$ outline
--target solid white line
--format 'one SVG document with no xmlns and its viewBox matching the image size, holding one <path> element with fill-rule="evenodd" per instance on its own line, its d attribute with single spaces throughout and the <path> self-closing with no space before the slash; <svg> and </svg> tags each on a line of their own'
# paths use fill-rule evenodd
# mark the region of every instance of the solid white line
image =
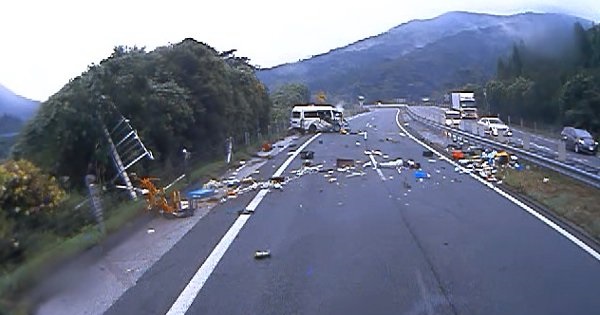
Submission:
<svg viewBox="0 0 600 315">
<path fill-rule="evenodd" d="M 386 181 L 386 179 L 381 170 L 381 169 L 378 168 L 378 165 L 372 154 L 368 156 L 369 157 L 373 165 L 373 169 L 375 169 L 378 174 L 382 180 L 382 181 Z"/>
<path fill-rule="evenodd" d="M 251 216 L 243 214 L 238 217 L 238 218 L 217 245 L 181 293 L 175 302 L 171 307 L 166 314 L 169 315 L 176 315 L 185 314 L 217 265 L 239 232 Z"/>
<path fill-rule="evenodd" d="M 246 206 L 245 210 L 252 212 L 255 211 L 255 210 L 264 197 L 269 191 L 268 189 L 261 189 L 248 205 Z"/>
<path fill-rule="evenodd" d="M 251 216 L 243 213 L 236 220 L 216 246 L 189 282 L 165 315 L 176 315 L 185 314 L 206 282 L 229 247 Z M 310 138 L 291 155 L 275 172 L 274 177 L 280 176 L 290 164 L 294 158 L 298 156 L 301 151 L 321 134 L 316 134 Z M 247 206 L 245 210 L 254 211 L 266 195 L 269 189 L 262 189 L 252 200 Z"/>
<path fill-rule="evenodd" d="M 600 261 L 600 254 L 582 241 L 555 223 L 525 204 L 519 200 L 472 173 L 467 174 L 515 204 L 519 206 L 530 214 L 544 223 L 578 246 L 597 260 Z M 455 166 L 460 168 L 464 171 L 467 170 L 418 139 L 411 134 L 400 124 L 399 120 L 400 110 L 398 110 L 396 117 L 396 122 L 399 128 L 411 138 L 411 139 L 427 149 L 433 152 L 442 159 Z"/>
</svg>

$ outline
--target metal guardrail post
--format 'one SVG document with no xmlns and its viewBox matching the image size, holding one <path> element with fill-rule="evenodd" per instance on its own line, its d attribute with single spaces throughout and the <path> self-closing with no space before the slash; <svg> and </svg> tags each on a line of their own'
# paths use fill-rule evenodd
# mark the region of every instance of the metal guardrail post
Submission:
<svg viewBox="0 0 600 315">
<path fill-rule="evenodd" d="M 566 145 L 565 141 L 559 141 L 558 145 L 557 154 L 558 152 L 557 160 L 564 162 L 566 161 Z"/>
<path fill-rule="evenodd" d="M 529 133 L 523 133 L 523 139 L 522 137 L 523 145 L 523 149 L 526 150 L 530 150 L 531 146 L 531 137 Z"/>
</svg>

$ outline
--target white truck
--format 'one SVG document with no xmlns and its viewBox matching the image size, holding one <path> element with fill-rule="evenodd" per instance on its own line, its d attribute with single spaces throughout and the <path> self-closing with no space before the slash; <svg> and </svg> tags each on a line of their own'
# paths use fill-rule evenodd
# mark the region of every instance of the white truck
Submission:
<svg viewBox="0 0 600 315">
<path fill-rule="evenodd" d="M 457 128 L 460 126 L 461 118 L 461 113 L 458 111 L 450 109 L 444 109 L 443 112 L 445 125 L 449 127 Z"/>
<path fill-rule="evenodd" d="M 474 92 L 466 91 L 459 92 L 451 92 L 451 107 L 452 109 L 460 112 L 462 119 L 477 119 L 478 117 L 477 109 L 474 94 Z"/>
</svg>

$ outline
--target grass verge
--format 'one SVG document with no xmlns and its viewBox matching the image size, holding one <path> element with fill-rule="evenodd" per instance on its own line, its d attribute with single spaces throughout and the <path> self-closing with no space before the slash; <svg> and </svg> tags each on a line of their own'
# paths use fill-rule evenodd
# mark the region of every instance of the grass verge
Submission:
<svg viewBox="0 0 600 315">
<path fill-rule="evenodd" d="M 600 205 L 600 192 L 597 188 L 590 187 L 570 178 L 555 172 L 531 164 L 527 169 L 520 171 L 509 169 L 503 170 L 504 182 L 509 188 L 534 200 L 558 216 L 574 224 L 582 229 L 598 241 L 600 241 Z"/>
</svg>

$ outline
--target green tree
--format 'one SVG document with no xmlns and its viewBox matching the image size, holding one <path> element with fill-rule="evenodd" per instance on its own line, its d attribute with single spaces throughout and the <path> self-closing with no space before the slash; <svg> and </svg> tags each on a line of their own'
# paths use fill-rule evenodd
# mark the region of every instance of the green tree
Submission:
<svg viewBox="0 0 600 315">
<path fill-rule="evenodd" d="M 160 47 L 148 53 L 144 48 L 117 46 L 110 56 L 98 64 L 91 65 L 85 73 L 69 82 L 46 102 L 42 104 L 38 113 L 25 127 L 14 149 L 14 158 L 26 157 L 51 174 L 70 177 L 73 186 L 83 187 L 83 176 L 87 173 L 90 163 L 100 170 L 99 179 L 112 179 L 115 174 L 107 153 L 107 144 L 102 128 L 103 124 L 110 129 L 119 121 L 121 114 L 128 118 L 148 148 L 152 150 L 156 158 L 156 162 L 136 165 L 137 171 L 142 173 L 177 165 L 181 158 L 181 150 L 184 146 L 195 153 L 195 158 L 208 159 L 222 155 L 225 138 L 246 133 L 266 132 L 270 119 L 271 102 L 264 86 L 256 77 L 248 58 L 234 56 L 232 51 L 220 53 L 208 46 L 189 37 L 178 44 Z"/>
<path fill-rule="evenodd" d="M 272 92 L 270 96 L 273 104 L 272 119 L 274 121 L 288 120 L 292 107 L 296 104 L 308 103 L 310 100 L 310 91 L 306 86 L 300 83 L 290 83 L 281 86 Z"/>
</svg>

